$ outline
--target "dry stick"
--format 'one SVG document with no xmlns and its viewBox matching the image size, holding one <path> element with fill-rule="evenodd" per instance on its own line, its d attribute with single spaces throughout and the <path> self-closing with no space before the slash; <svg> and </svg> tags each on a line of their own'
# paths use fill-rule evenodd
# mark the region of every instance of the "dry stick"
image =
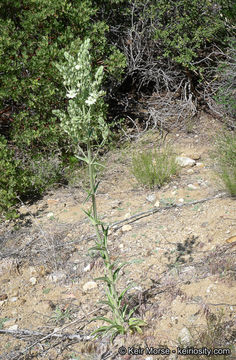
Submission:
<svg viewBox="0 0 236 360">
<path fill-rule="evenodd" d="M 38 344 L 48 339 L 49 338 L 65 338 L 70 340 L 74 340 L 75 339 L 79 341 L 88 341 L 94 338 L 94 336 L 83 335 L 69 334 L 58 334 L 58 333 L 76 323 L 84 319 L 85 317 L 84 315 L 82 318 L 74 320 L 74 321 L 64 326 L 59 330 L 55 332 L 53 332 L 47 335 L 44 334 L 39 332 L 26 330 L 6 330 L 0 329 L 0 334 L 20 335 L 23 336 L 43 336 L 42 338 L 36 341 L 21 352 L 20 356 L 21 356 L 28 351 L 33 347 Z M 104 308 L 101 308 L 94 310 L 87 314 L 86 317 L 90 315 L 99 310 L 103 309 Z M 15 356 L 12 360 L 16 360 L 19 355 L 18 354 L 16 358 Z"/>
<path fill-rule="evenodd" d="M 124 220 L 119 221 L 112 224 L 108 227 L 113 228 L 114 226 L 114 231 L 122 227 L 120 226 L 115 226 L 125 223 L 133 223 L 133 222 L 145 217 L 149 216 L 157 212 L 170 209 L 173 208 L 180 208 L 186 206 L 193 205 L 206 202 L 207 201 L 219 198 L 227 197 L 231 197 L 225 193 L 221 193 L 210 197 L 199 200 L 195 200 L 190 202 L 179 204 L 175 204 L 168 206 L 157 208 L 155 207 L 147 211 L 136 214 Z"/>
</svg>

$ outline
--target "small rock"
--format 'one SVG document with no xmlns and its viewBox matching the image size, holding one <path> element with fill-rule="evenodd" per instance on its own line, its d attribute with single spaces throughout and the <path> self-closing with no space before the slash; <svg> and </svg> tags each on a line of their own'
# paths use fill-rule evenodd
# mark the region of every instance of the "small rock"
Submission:
<svg viewBox="0 0 236 360">
<path fill-rule="evenodd" d="M 151 194 L 147 196 L 146 199 L 148 202 L 152 202 L 152 203 L 156 201 L 156 195 L 155 194 Z"/>
<path fill-rule="evenodd" d="M 192 155 L 191 153 L 191 158 L 194 160 L 199 160 L 201 157 L 201 155 L 197 153 L 193 153 Z"/>
<path fill-rule="evenodd" d="M 17 331 L 18 329 L 18 325 L 16 324 L 8 328 L 8 330 L 13 331 Z"/>
<path fill-rule="evenodd" d="M 84 267 L 83 271 L 86 272 L 90 271 L 91 268 L 91 264 L 90 263 L 85 267 Z"/>
<path fill-rule="evenodd" d="M 160 205 L 160 201 L 157 200 L 154 205 L 154 207 L 159 207 Z"/>
<path fill-rule="evenodd" d="M 53 205 L 58 204 L 58 201 L 60 200 L 56 199 L 48 199 L 47 201 L 48 205 Z"/>
<path fill-rule="evenodd" d="M 56 272 L 55 272 L 49 275 L 48 278 L 49 280 L 53 282 L 57 282 L 65 278 L 66 278 L 66 274 L 64 272 L 58 271 Z"/>
<path fill-rule="evenodd" d="M 128 231 L 132 230 L 132 226 L 128 224 L 126 226 L 125 224 L 122 228 L 123 233 L 124 232 L 128 232 Z"/>
<path fill-rule="evenodd" d="M 204 167 L 204 164 L 201 162 L 197 162 L 196 165 L 198 167 Z"/>
<path fill-rule="evenodd" d="M 125 248 L 124 247 L 124 245 L 122 243 L 117 246 L 121 249 Z"/>
<path fill-rule="evenodd" d="M 206 292 L 209 293 L 213 290 L 211 289 L 214 289 L 214 285 L 212 284 L 210 284 L 207 289 Z"/>
<path fill-rule="evenodd" d="M 182 167 L 194 166 L 196 163 L 196 161 L 192 159 L 191 158 L 178 156 L 177 158 L 176 156 L 176 160 L 177 164 L 181 166 Z"/>
<path fill-rule="evenodd" d="M 35 277 L 31 277 L 30 280 L 29 280 L 32 285 L 35 285 L 37 283 L 37 279 Z"/>
<path fill-rule="evenodd" d="M 16 319 L 10 319 L 8 320 L 3 322 L 3 326 L 4 328 L 8 328 L 16 324 Z"/>
<path fill-rule="evenodd" d="M 131 213 L 129 212 L 125 214 L 124 218 L 127 219 L 131 217 Z"/>
<path fill-rule="evenodd" d="M 198 187 L 192 184 L 189 184 L 187 185 L 189 189 L 194 190 L 196 190 Z"/>
<path fill-rule="evenodd" d="M 57 327 L 55 329 L 54 327 L 53 333 L 59 333 L 63 330 L 61 328 Z"/>
<path fill-rule="evenodd" d="M 179 204 L 180 203 L 184 203 L 184 199 L 183 198 L 179 198 L 181 199 L 178 199 Z"/>
<path fill-rule="evenodd" d="M 179 334 L 179 339 L 181 343 L 181 345 L 186 346 L 186 347 L 190 345 L 191 345 L 192 341 L 192 337 L 190 332 L 189 331 L 185 326 L 184 328 L 182 328 Z"/>
<path fill-rule="evenodd" d="M 191 168 L 187 170 L 187 173 L 192 174 L 194 173 L 194 170 Z"/>
<path fill-rule="evenodd" d="M 83 285 L 83 290 L 86 291 L 96 288 L 97 288 L 97 283 L 93 281 L 90 281 L 86 283 Z"/>
<path fill-rule="evenodd" d="M 24 215 L 29 214 L 29 212 L 26 206 L 25 207 L 24 205 L 20 207 L 18 211 L 19 211 L 20 214 Z"/>
<path fill-rule="evenodd" d="M 18 299 L 18 297 L 11 297 L 10 300 L 10 302 L 16 302 Z"/>
<path fill-rule="evenodd" d="M 49 212 L 47 215 L 48 218 L 53 218 L 54 217 L 54 213 L 53 212 Z"/>
<path fill-rule="evenodd" d="M 121 201 L 119 200 L 115 200 L 112 204 L 111 206 L 113 210 L 114 209 L 117 208 L 121 203 Z"/>
<path fill-rule="evenodd" d="M 225 241 L 228 243 L 231 243 L 236 242 L 236 236 L 233 236 L 229 238 Z"/>
</svg>

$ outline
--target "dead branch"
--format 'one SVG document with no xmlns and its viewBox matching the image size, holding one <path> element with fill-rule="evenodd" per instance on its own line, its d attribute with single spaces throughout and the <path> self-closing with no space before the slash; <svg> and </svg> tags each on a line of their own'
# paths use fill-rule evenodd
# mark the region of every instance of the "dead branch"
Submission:
<svg viewBox="0 0 236 360">
<path fill-rule="evenodd" d="M 109 228 L 114 228 L 114 230 L 117 230 L 122 227 L 124 223 L 130 224 L 140 219 L 154 214 L 161 211 L 176 208 L 180 208 L 193 205 L 220 198 L 231 197 L 225 193 L 221 193 L 202 199 L 193 201 L 186 203 L 177 204 L 173 204 L 168 206 L 157 208 L 155 207 L 147 211 L 136 214 L 128 218 L 114 223 L 109 226 Z M 119 226 L 116 225 L 121 225 Z"/>
</svg>

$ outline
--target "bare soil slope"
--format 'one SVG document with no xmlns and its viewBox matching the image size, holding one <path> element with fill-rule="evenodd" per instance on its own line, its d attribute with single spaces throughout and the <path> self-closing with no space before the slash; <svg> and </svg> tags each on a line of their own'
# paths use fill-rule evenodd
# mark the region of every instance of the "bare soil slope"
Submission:
<svg viewBox="0 0 236 360">
<path fill-rule="evenodd" d="M 0 327 L 4 332 L 0 337 L 0 359 L 147 359 L 235 359 L 236 318 L 235 265 L 236 243 L 236 202 L 220 189 L 215 180 L 212 161 L 209 155 L 214 143 L 214 135 L 222 130 L 221 124 L 203 114 L 192 134 L 173 133 L 168 137 L 177 155 L 184 155 L 196 160 L 196 165 L 190 168 L 182 168 L 179 175 L 161 189 L 147 190 L 138 185 L 130 171 L 131 158 L 133 153 L 149 148 L 155 149 L 158 145 L 158 132 L 146 133 L 135 142 L 122 149 L 112 151 L 104 157 L 106 168 L 100 175 L 101 183 L 98 192 L 98 210 L 104 222 L 112 225 L 109 238 L 109 248 L 113 258 L 131 262 L 124 269 L 118 288 L 123 289 L 130 283 L 134 285 L 127 298 L 130 307 L 138 306 L 136 315 L 148 322 L 141 335 L 118 336 L 112 345 L 107 339 L 99 340 L 91 339 L 90 334 L 100 324 L 89 321 L 96 315 L 110 315 L 98 301 L 105 298 L 103 282 L 94 282 L 95 278 L 103 275 L 103 265 L 100 258 L 89 256 L 88 250 L 94 243 L 94 231 L 82 210 L 87 204 L 83 205 L 86 195 L 79 180 L 77 186 L 55 189 L 33 205 L 20 207 L 21 217 L 16 224 L 6 222 L 0 226 L 1 243 L 0 262 Z M 178 354 L 177 347 L 184 348 L 188 346 L 200 349 L 229 348 L 230 355 L 205 356 L 200 354 L 196 356 Z M 170 350 L 170 354 L 158 356 L 158 350 L 161 346 Z M 127 349 L 127 354 L 119 355 L 117 351 L 122 345 Z M 154 353 L 146 353 L 147 346 L 155 348 Z M 55 334 L 42 340 L 42 334 Z M 146 349 L 134 354 L 135 348 Z M 62 341 L 61 334 L 67 334 Z"/>
</svg>

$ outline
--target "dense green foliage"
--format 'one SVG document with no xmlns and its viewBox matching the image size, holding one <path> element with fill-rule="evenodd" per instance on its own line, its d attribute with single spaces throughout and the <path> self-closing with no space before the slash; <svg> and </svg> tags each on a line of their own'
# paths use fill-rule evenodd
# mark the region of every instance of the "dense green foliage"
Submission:
<svg viewBox="0 0 236 360">
<path fill-rule="evenodd" d="M 235 39 L 229 49 L 227 58 L 225 61 L 221 62 L 217 69 L 218 89 L 216 97 L 216 101 L 220 103 L 224 108 L 225 112 L 229 115 L 235 120 L 236 118 L 236 42 Z M 236 125 L 231 126 L 235 129 Z"/>
<path fill-rule="evenodd" d="M 223 44 L 227 31 L 225 24 L 225 20 L 220 11 L 219 4 L 217 1 L 213 2 L 209 0 L 181 0 L 177 1 L 173 0 L 167 2 L 166 0 L 157 0 L 151 8 L 157 19 L 155 34 L 155 38 L 163 47 L 163 53 L 160 55 L 172 60 L 186 68 L 192 70 L 199 68 L 198 64 L 194 60 L 207 54 L 207 47 L 211 47 L 212 43 L 217 44 Z"/>
<path fill-rule="evenodd" d="M 223 60 L 229 46 L 229 38 L 234 36 L 236 13 L 235 1 L 229 0 L 182 0 L 178 1 L 156 0 L 16 0 L 1 0 L 0 7 L 0 132 L 7 140 L 7 144 L 1 137 L 2 151 L 8 154 L 11 166 L 9 183 L 20 182 L 19 177 L 24 175 L 25 181 L 19 186 L 8 186 L 4 180 L 0 183 L 3 191 L 9 195 L 3 197 L 6 201 L 3 207 L 7 209 L 16 203 L 16 197 L 41 192 L 45 187 L 42 176 L 35 177 L 42 167 L 48 169 L 52 179 L 63 180 L 63 169 L 73 152 L 69 138 L 61 129 L 60 119 L 53 115 L 53 110 L 58 109 L 65 112 L 69 100 L 65 96 L 60 73 L 54 64 L 64 62 L 64 51 L 69 51 L 72 56 L 76 55 L 84 39 L 89 38 L 91 42 L 92 71 L 100 65 L 104 66 L 103 90 L 108 94 L 104 97 L 103 112 L 112 111 L 108 119 L 123 117 L 118 107 L 117 114 L 106 104 L 115 100 L 119 104 L 119 84 L 137 84 L 136 89 L 140 89 L 139 84 L 146 84 L 150 91 L 168 90 L 173 91 L 182 90 L 182 97 L 195 98 L 202 92 L 206 98 L 212 96 L 209 87 L 215 75 L 215 69 L 219 62 Z M 221 98 L 223 102 L 229 102 L 231 111 L 233 106 L 233 95 L 229 100 Z M 129 97 L 125 98 L 125 112 L 129 104 Z M 10 145 L 11 151 L 7 153 Z M 2 127 L 3 121 L 6 127 Z"/>
<path fill-rule="evenodd" d="M 91 54 L 94 64 L 102 61 L 106 62 L 107 70 L 114 76 L 120 76 L 121 71 L 125 64 L 124 57 L 115 47 L 109 48 L 106 42 L 105 32 L 109 29 L 103 20 L 96 17 L 100 1 L 96 2 L 90 0 L 72 1 L 60 0 L 56 1 L 40 0 L 33 1 L 29 0 L 19 1 L 3 0 L 0 5 L 0 71 L 1 75 L 0 86 L 0 107 L 2 113 L 10 111 L 10 128 L 6 135 L 9 140 L 17 149 L 17 156 L 20 156 L 22 170 L 27 178 L 27 183 L 35 183 L 34 175 L 31 170 L 31 160 L 36 158 L 34 165 L 45 163 L 50 166 L 50 158 L 54 158 L 58 152 L 66 159 L 65 153 L 68 139 L 62 131 L 58 120 L 52 113 L 53 109 L 58 108 L 62 109 L 66 107 L 68 101 L 65 97 L 59 71 L 55 68 L 54 63 L 64 59 L 64 51 L 70 48 L 76 53 L 84 37 L 90 37 L 92 44 Z M 4 207 L 7 208 L 16 203 L 16 195 L 22 195 L 26 193 L 18 169 L 14 169 L 17 163 L 12 160 L 9 171 L 9 184 L 3 180 L 1 184 L 3 192 L 10 193 L 3 197 Z M 44 188 L 44 184 L 40 183 L 43 179 L 38 176 L 38 188 Z M 20 186 L 9 185 L 11 182 L 22 182 Z M 110 10 L 114 1 L 110 1 Z M 15 157 L 11 151 L 11 159 Z M 121 1 L 116 1 L 115 7 Z M 37 193 L 36 183 L 34 188 Z"/>
</svg>

